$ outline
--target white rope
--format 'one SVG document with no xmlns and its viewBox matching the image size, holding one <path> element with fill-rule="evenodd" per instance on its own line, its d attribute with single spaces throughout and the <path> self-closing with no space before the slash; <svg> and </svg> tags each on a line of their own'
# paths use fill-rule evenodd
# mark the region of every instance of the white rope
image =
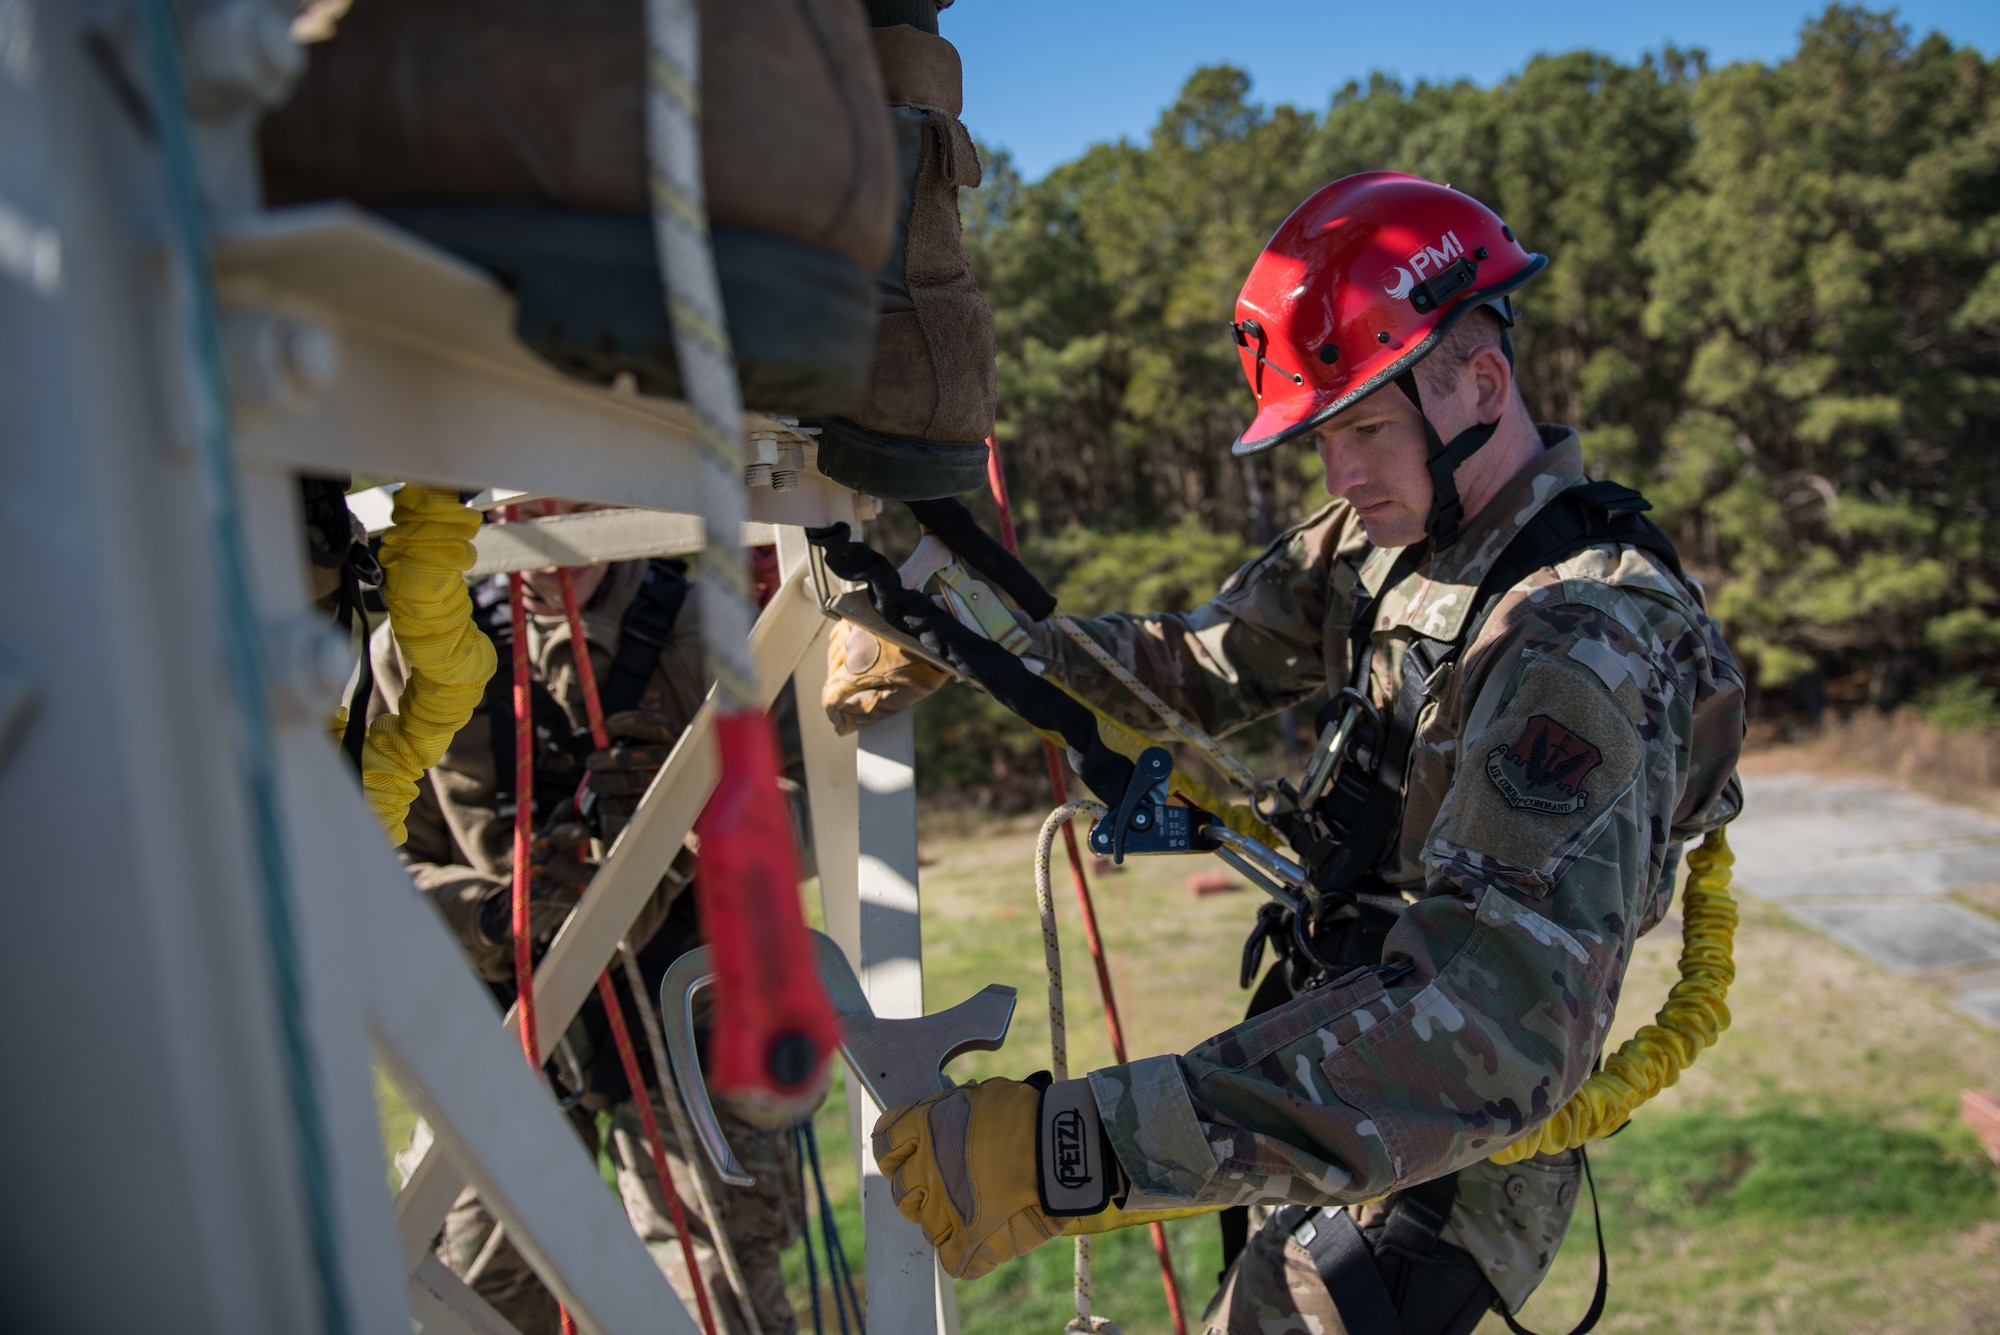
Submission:
<svg viewBox="0 0 2000 1335">
<path fill-rule="evenodd" d="M 741 398 L 711 247 L 704 194 L 700 128 L 699 35 L 696 0 L 647 0 L 648 76 L 645 112 L 651 208 L 658 259 L 664 282 L 674 351 L 688 405 L 695 419 L 700 474 L 697 492 L 709 545 L 695 569 L 698 621 L 708 670 L 715 678 L 717 711 L 724 715 L 757 709 L 755 672 L 747 644 L 755 615 L 747 558 L 737 544 L 748 507 L 743 471 Z"/>
<path fill-rule="evenodd" d="M 1050 618 L 1095 661 L 1146 705 L 1173 731 L 1203 754 L 1216 769 L 1247 794 L 1258 796 L 1266 786 L 1249 768 L 1230 754 L 1211 736 L 1175 710 L 1131 672 L 1072 619 L 1061 613 L 1053 613 Z"/>
<path fill-rule="evenodd" d="M 1051 1073 L 1056 1082 L 1068 1079 L 1066 1023 L 1059 937 L 1054 905 L 1051 870 L 1053 842 L 1059 830 L 1079 813 L 1087 814 L 1093 822 L 1106 818 L 1108 808 L 1088 798 L 1071 800 L 1055 809 L 1040 828 L 1035 853 L 1035 887 L 1044 947 L 1051 1034 Z M 1121 1335 L 1118 1327 L 1108 1319 L 1091 1313 L 1093 1291 L 1091 1238 L 1075 1238 L 1074 1286 L 1076 1315 L 1065 1327 L 1066 1335 Z"/>
</svg>

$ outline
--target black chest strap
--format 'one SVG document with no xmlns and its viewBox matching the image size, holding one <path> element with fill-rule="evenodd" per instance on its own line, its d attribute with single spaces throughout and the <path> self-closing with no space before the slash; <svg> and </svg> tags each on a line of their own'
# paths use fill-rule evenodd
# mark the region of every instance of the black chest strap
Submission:
<svg viewBox="0 0 2000 1335">
<path fill-rule="evenodd" d="M 675 627 L 689 591 L 686 562 L 656 557 L 648 562 L 643 582 L 621 621 L 618 647 L 601 689 L 602 707 L 607 716 L 637 708 L 654 671 L 659 656 L 672 642 Z"/>
</svg>

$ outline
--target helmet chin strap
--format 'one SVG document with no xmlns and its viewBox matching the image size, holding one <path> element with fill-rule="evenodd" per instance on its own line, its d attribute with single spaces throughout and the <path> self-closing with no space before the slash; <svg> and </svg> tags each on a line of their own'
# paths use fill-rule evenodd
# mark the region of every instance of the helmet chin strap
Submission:
<svg viewBox="0 0 2000 1335">
<path fill-rule="evenodd" d="M 1498 429 L 1499 420 L 1489 423 L 1476 423 L 1457 434 L 1449 443 L 1443 440 L 1425 410 L 1413 367 L 1399 375 L 1394 381 L 1417 410 L 1423 423 L 1428 445 L 1427 465 L 1434 489 L 1432 504 L 1426 520 L 1426 531 L 1435 552 L 1445 551 L 1457 539 L 1465 517 L 1463 503 L 1456 486 L 1455 475 L 1457 468 L 1487 443 Z"/>
</svg>

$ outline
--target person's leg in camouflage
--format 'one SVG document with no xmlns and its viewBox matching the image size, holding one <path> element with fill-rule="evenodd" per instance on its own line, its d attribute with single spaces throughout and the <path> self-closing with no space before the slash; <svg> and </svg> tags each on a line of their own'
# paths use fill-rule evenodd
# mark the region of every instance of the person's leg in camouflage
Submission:
<svg viewBox="0 0 2000 1335">
<path fill-rule="evenodd" d="M 507 1236 L 481 1202 L 473 1188 L 462 1189 L 445 1219 L 434 1253 L 523 1335 L 559 1335 L 561 1306 Z M 418 1121 L 408 1148 L 395 1157 L 396 1168 L 406 1179 L 433 1139 L 426 1123 Z M 595 1116 L 575 1107 L 566 1114 L 587 1153 L 596 1158 L 598 1138 Z"/>
<path fill-rule="evenodd" d="M 1580 1178 L 1580 1157 L 1572 1151 L 1504 1166 L 1482 1161 L 1461 1170 L 1449 1220 L 1438 1233 L 1436 1251 L 1421 1260 L 1391 1253 L 1377 1253 L 1385 1284 L 1402 1320 L 1404 1335 L 1460 1335 L 1474 1327 L 1495 1300 L 1517 1313 L 1546 1274 L 1574 1214 Z M 1275 1217 L 1255 1231 L 1205 1314 L 1207 1329 L 1220 1335 L 1345 1335 L 1347 1327 L 1308 1250 Z M 1395 1196 L 1355 1210 L 1357 1224 L 1371 1245 L 1379 1241 L 1380 1227 L 1399 1198 Z"/>
<path fill-rule="evenodd" d="M 559 1304 L 505 1234 L 494 1238 L 498 1224 L 470 1187 L 462 1190 L 446 1219 L 436 1254 L 454 1274 L 459 1276 L 523 1335 L 558 1335 L 560 1328 Z"/>
<path fill-rule="evenodd" d="M 716 1251 L 708 1222 L 695 1210 L 689 1160 L 673 1134 L 672 1123 L 655 1094 L 655 1116 L 666 1144 L 669 1167 L 688 1219 L 698 1261 L 720 1331 L 743 1335 L 755 1329 L 766 1335 L 794 1335 L 799 1325 L 784 1286 L 781 1254 L 797 1239 L 803 1210 L 803 1193 L 788 1131 L 758 1129 L 722 1113 L 723 1128 L 740 1162 L 757 1181 L 751 1188 L 723 1186 L 703 1164 L 707 1184 L 722 1216 L 721 1224 L 748 1288 L 749 1322 L 736 1302 Z M 614 1108 L 609 1147 L 627 1212 L 657 1262 L 692 1310 L 694 1301 L 682 1250 L 654 1169 L 636 1104 L 626 1101 Z"/>
</svg>

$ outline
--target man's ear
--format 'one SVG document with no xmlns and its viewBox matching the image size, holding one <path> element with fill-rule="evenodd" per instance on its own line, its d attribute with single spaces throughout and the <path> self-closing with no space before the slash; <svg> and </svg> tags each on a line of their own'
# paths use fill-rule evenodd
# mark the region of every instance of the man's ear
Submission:
<svg viewBox="0 0 2000 1335">
<path fill-rule="evenodd" d="M 1513 395 L 1513 369 L 1498 346 L 1484 345 L 1475 349 L 1468 359 L 1466 369 L 1471 378 L 1476 397 L 1474 408 L 1476 419 L 1483 423 L 1497 422 L 1503 415 Z"/>
</svg>

